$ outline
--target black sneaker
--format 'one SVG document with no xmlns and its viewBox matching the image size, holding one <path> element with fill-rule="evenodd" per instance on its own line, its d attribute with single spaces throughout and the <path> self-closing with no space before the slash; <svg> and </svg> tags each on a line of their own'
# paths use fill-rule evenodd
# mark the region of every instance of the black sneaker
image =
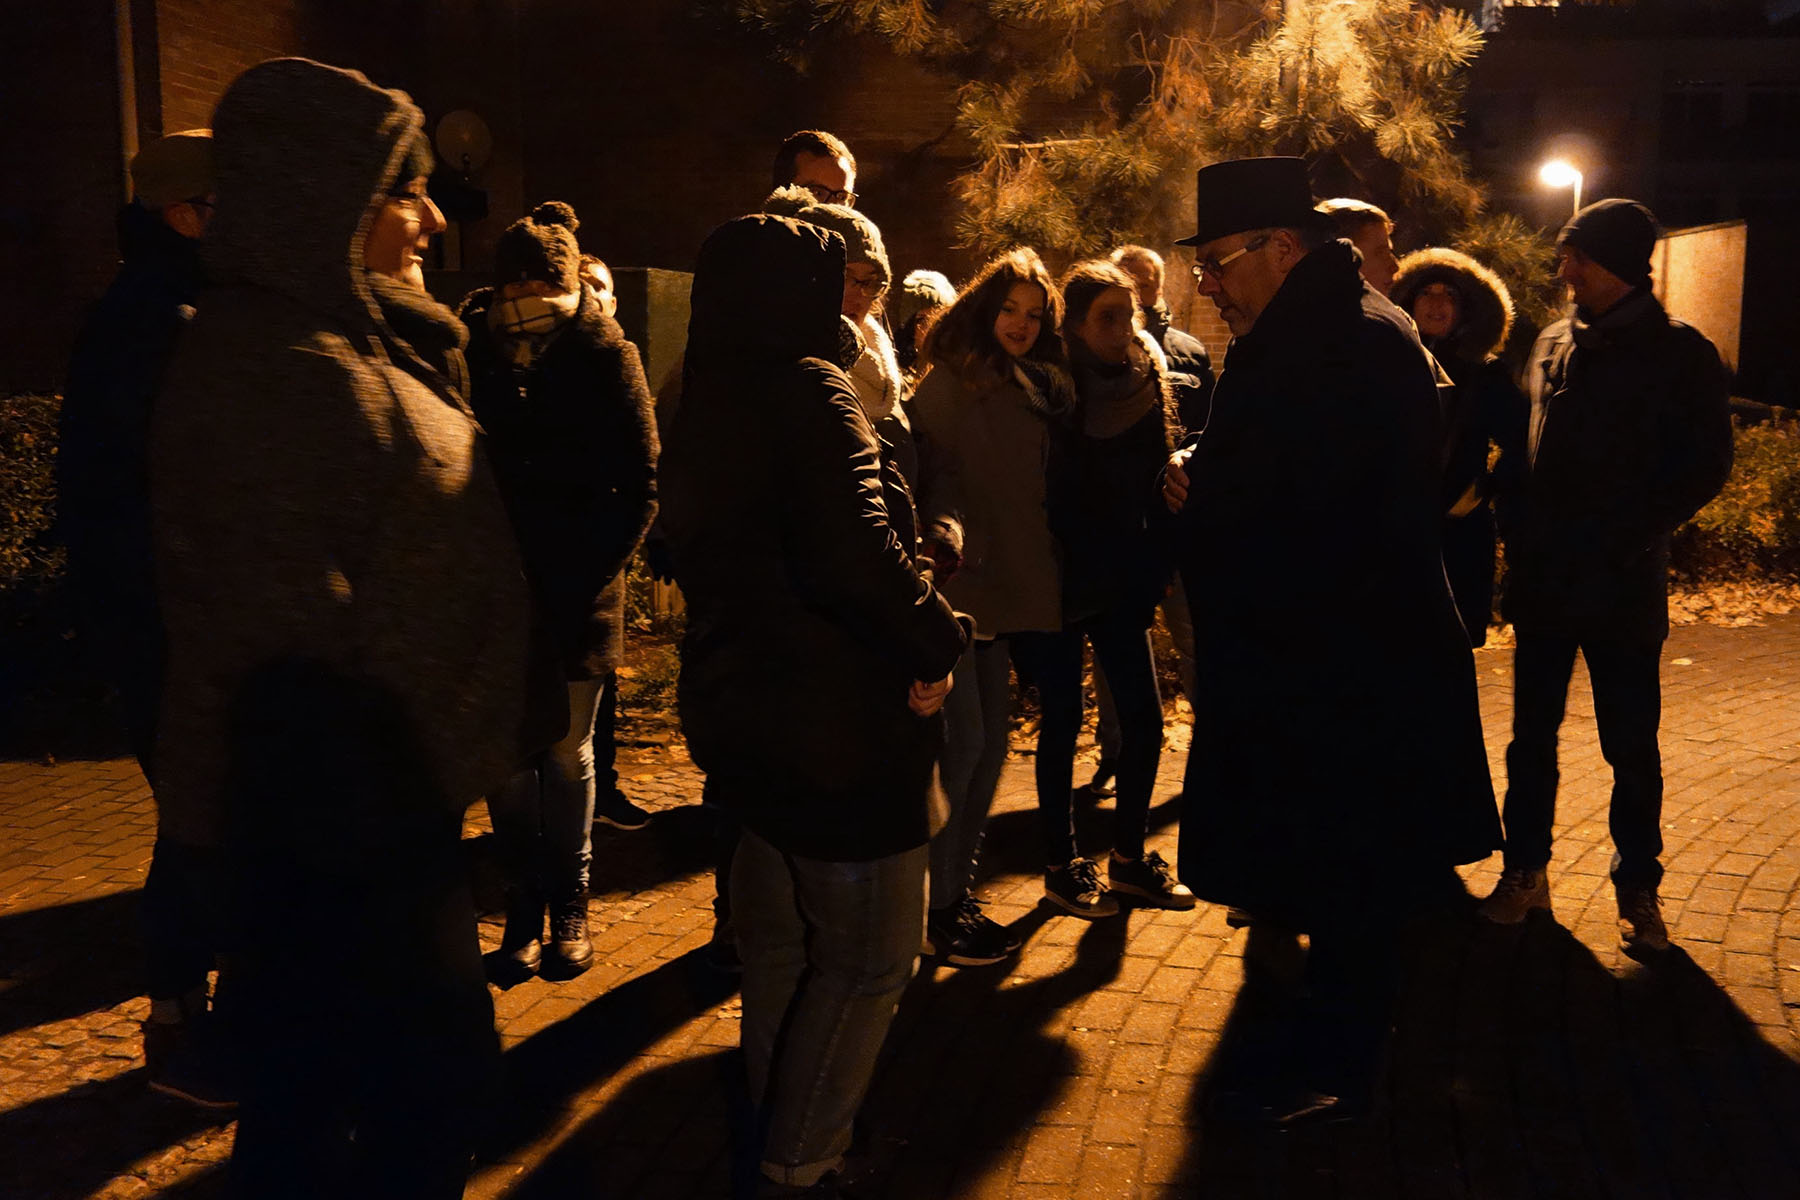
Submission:
<svg viewBox="0 0 1800 1200">
<path fill-rule="evenodd" d="M 1108 870 L 1109 886 L 1112 891 L 1130 895 L 1150 906 L 1174 910 L 1192 910 L 1197 900 L 1191 891 L 1177 880 L 1166 862 L 1157 851 L 1149 851 L 1139 860 L 1126 860 L 1113 853 L 1109 860 Z"/>
<path fill-rule="evenodd" d="M 1100 881 L 1098 870 L 1095 863 L 1084 858 L 1076 858 L 1065 866 L 1047 868 L 1045 874 L 1045 898 L 1070 913 L 1085 919 L 1093 919 L 1115 915 L 1119 910 L 1118 902 Z"/>
<path fill-rule="evenodd" d="M 644 828 L 651 821 L 651 813 L 633 802 L 620 791 L 615 789 L 608 795 L 597 797 L 595 819 L 620 830 L 633 831 Z"/>
<path fill-rule="evenodd" d="M 235 1057 L 224 1044 L 215 1020 L 198 1014 L 175 1022 L 144 1021 L 141 1026 L 149 1088 L 158 1092 L 204 1108 L 219 1110 L 235 1108 L 238 1103 L 237 1076 L 234 1067 Z"/>
<path fill-rule="evenodd" d="M 929 910 L 924 952 L 954 966 L 980 966 L 999 962 L 1016 952 L 1021 943 L 1010 935 L 1006 928 L 986 917 L 980 910 L 980 902 L 971 894 L 966 894 L 960 902 L 941 909 Z"/>
<path fill-rule="evenodd" d="M 587 927 L 587 903 L 585 893 L 579 893 L 572 897 L 552 902 L 550 909 L 551 942 L 549 953 L 557 973 L 566 977 L 581 974 L 591 965 L 593 950 Z"/>
</svg>

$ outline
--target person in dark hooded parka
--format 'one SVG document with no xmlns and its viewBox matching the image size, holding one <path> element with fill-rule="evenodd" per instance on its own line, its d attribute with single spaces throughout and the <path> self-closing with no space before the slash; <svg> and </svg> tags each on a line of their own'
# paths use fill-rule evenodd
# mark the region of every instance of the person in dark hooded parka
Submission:
<svg viewBox="0 0 1800 1200">
<path fill-rule="evenodd" d="M 682 727 L 715 800 L 731 809 L 745 827 L 732 870 L 733 913 L 744 967 L 742 1040 L 759 1127 L 765 1195 L 784 1195 L 817 1185 L 838 1167 L 900 993 L 911 975 L 923 934 L 926 844 L 943 817 L 933 769 L 942 736 L 941 705 L 968 631 L 916 565 L 913 507 L 897 468 L 883 453 L 841 363 L 860 348 L 840 316 L 845 250 L 839 235 L 790 219 L 759 214 L 725 224 L 702 245 L 695 272 L 682 404 L 667 432 L 661 471 L 662 518 L 689 603 L 679 690 Z"/>
<path fill-rule="evenodd" d="M 1410 253 L 1400 263 L 1390 295 L 1394 303 L 1414 318 L 1422 340 L 1455 384 L 1446 433 L 1447 458 L 1443 494 L 1445 510 L 1442 551 L 1446 573 L 1472 648 L 1484 645 L 1491 622 L 1496 543 L 1492 497 L 1496 489 L 1489 470 L 1490 443 L 1510 452 L 1522 449 L 1527 404 L 1500 355 L 1511 329 L 1515 310 L 1508 290 L 1498 276 L 1471 257 L 1450 248 L 1433 247 Z M 1516 462 L 1518 455 L 1502 453 L 1501 463 Z"/>
<path fill-rule="evenodd" d="M 204 248 L 213 281 L 177 353 L 151 429 L 151 486 L 157 571 L 170 653 L 158 743 L 160 824 L 179 837 L 226 848 L 241 902 L 239 1009 L 248 1053 L 231 1175 L 238 1195 L 460 1197 L 497 1051 L 460 840 L 462 810 L 563 730 L 554 661 L 536 654 L 531 603 L 515 541 L 471 413 L 460 393 L 462 325 L 424 293 L 420 251 L 444 221 L 423 190 L 430 160 L 421 113 L 403 93 L 378 89 L 359 74 L 297 58 L 253 66 L 230 85 L 214 116 L 218 208 Z"/>
</svg>

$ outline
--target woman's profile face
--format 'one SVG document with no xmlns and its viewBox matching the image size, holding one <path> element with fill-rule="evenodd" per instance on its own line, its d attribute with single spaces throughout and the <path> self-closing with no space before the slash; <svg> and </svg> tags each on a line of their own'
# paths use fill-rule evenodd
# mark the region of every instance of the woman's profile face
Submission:
<svg viewBox="0 0 1800 1200">
<path fill-rule="evenodd" d="M 1043 288 L 1035 283 L 1021 281 L 1012 285 L 1002 303 L 993 328 L 994 337 L 1001 347 L 1011 358 L 1023 357 L 1036 343 L 1041 331 L 1047 299 Z"/>
<path fill-rule="evenodd" d="M 1422 289 L 1414 300 L 1412 314 L 1422 336 L 1429 338 L 1446 337 L 1455 329 L 1459 315 L 1459 305 L 1456 292 L 1445 283 L 1431 283 Z"/>
<path fill-rule="evenodd" d="M 1136 331 L 1135 321 L 1136 310 L 1132 293 L 1122 287 L 1110 286 L 1103 289 L 1092 302 L 1078 325 L 1065 325 L 1065 334 L 1078 340 L 1096 358 L 1105 363 L 1122 363 L 1127 361 L 1131 344 Z"/>
</svg>

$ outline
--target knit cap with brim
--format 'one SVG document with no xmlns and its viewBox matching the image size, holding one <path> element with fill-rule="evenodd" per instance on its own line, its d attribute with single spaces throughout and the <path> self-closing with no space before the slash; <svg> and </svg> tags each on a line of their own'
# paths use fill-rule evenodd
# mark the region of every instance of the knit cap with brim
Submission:
<svg viewBox="0 0 1800 1200">
<path fill-rule="evenodd" d="M 884 285 L 892 281 L 891 269 L 879 229 L 866 215 L 844 205 L 819 203 L 812 193 L 797 185 L 788 185 L 773 192 L 764 202 L 763 211 L 775 215 L 791 217 L 837 233 L 844 239 L 846 246 L 846 264 L 867 263 L 876 268 Z"/>
<path fill-rule="evenodd" d="M 170 204 L 212 195 L 214 191 L 213 150 L 212 130 L 197 128 L 165 135 L 145 144 L 131 160 L 130 170 L 135 198 L 146 208 L 159 209 Z"/>
<path fill-rule="evenodd" d="M 580 223 L 572 207 L 560 201 L 546 201 L 534 208 L 530 214 L 509 226 L 500 236 L 495 247 L 496 276 L 501 285 L 526 279 L 548 282 L 564 294 L 579 288 L 579 265 L 581 254 L 575 234 Z"/>
<path fill-rule="evenodd" d="M 1561 230 L 1557 243 L 1572 245 L 1601 267 L 1633 287 L 1648 288 L 1651 284 L 1650 260 L 1660 231 L 1655 217 L 1646 206 L 1627 199 L 1605 199 L 1583 208 Z"/>
<path fill-rule="evenodd" d="M 888 315 L 896 330 L 903 330 L 912 319 L 925 311 L 949 306 L 956 300 L 957 294 L 949 279 L 940 272 L 927 269 L 915 269 L 908 274 L 890 297 L 888 303 Z"/>
</svg>

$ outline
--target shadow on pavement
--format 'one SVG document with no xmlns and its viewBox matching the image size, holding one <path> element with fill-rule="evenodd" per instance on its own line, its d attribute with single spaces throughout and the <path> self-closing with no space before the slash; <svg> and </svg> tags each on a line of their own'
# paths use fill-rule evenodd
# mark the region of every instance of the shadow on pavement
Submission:
<svg viewBox="0 0 1800 1200">
<path fill-rule="evenodd" d="M 584 1091 L 622 1070 L 661 1038 L 732 996 L 737 981 L 709 968 L 696 951 L 618 985 L 590 1001 L 578 1011 L 524 1040 L 503 1054 L 505 1093 L 479 1158 L 484 1162 L 501 1162 L 571 1118 L 571 1104 Z M 698 1107 L 716 1086 L 685 1097 L 682 1103 Z M 636 1121 L 639 1114 L 624 1113 L 619 1120 Z M 619 1105 L 609 1101 L 607 1113 Z"/>
<path fill-rule="evenodd" d="M 129 890 L 94 898 L 0 916 L 0 1035 L 112 1007 L 142 992 L 143 967 L 139 918 L 140 890 Z"/>
<path fill-rule="evenodd" d="M 86 1083 L 0 1114 L 0 1192 L 10 1200 L 58 1200 L 86 1196 L 145 1157 L 231 1120 L 231 1114 L 209 1113 L 182 1102 L 149 1094 L 142 1069 L 102 1081 Z M 183 1195 L 208 1196 L 217 1192 L 194 1191 Z M 208 1169 L 206 1176 L 223 1175 L 220 1171 Z"/>
<path fill-rule="evenodd" d="M 1217 1100 L 1257 1073 L 1283 1070 L 1280 1035 L 1293 1008 L 1297 958 L 1277 970 L 1251 969 L 1207 1069 L 1198 1081 L 1189 1116 L 1193 1139 L 1174 1183 L 1207 1196 L 1310 1198 L 1553 1196 L 1667 1200 L 1800 1197 L 1800 1156 L 1791 1133 L 1800 1126 L 1800 1066 L 1770 1044 L 1723 990 L 1679 948 L 1649 967 L 1627 962 L 1617 975 L 1567 931 L 1545 919 L 1507 930 L 1446 912 L 1423 923 L 1399 1009 L 1385 1083 L 1371 1117 L 1359 1122 L 1278 1132 L 1230 1117 Z"/>
</svg>

